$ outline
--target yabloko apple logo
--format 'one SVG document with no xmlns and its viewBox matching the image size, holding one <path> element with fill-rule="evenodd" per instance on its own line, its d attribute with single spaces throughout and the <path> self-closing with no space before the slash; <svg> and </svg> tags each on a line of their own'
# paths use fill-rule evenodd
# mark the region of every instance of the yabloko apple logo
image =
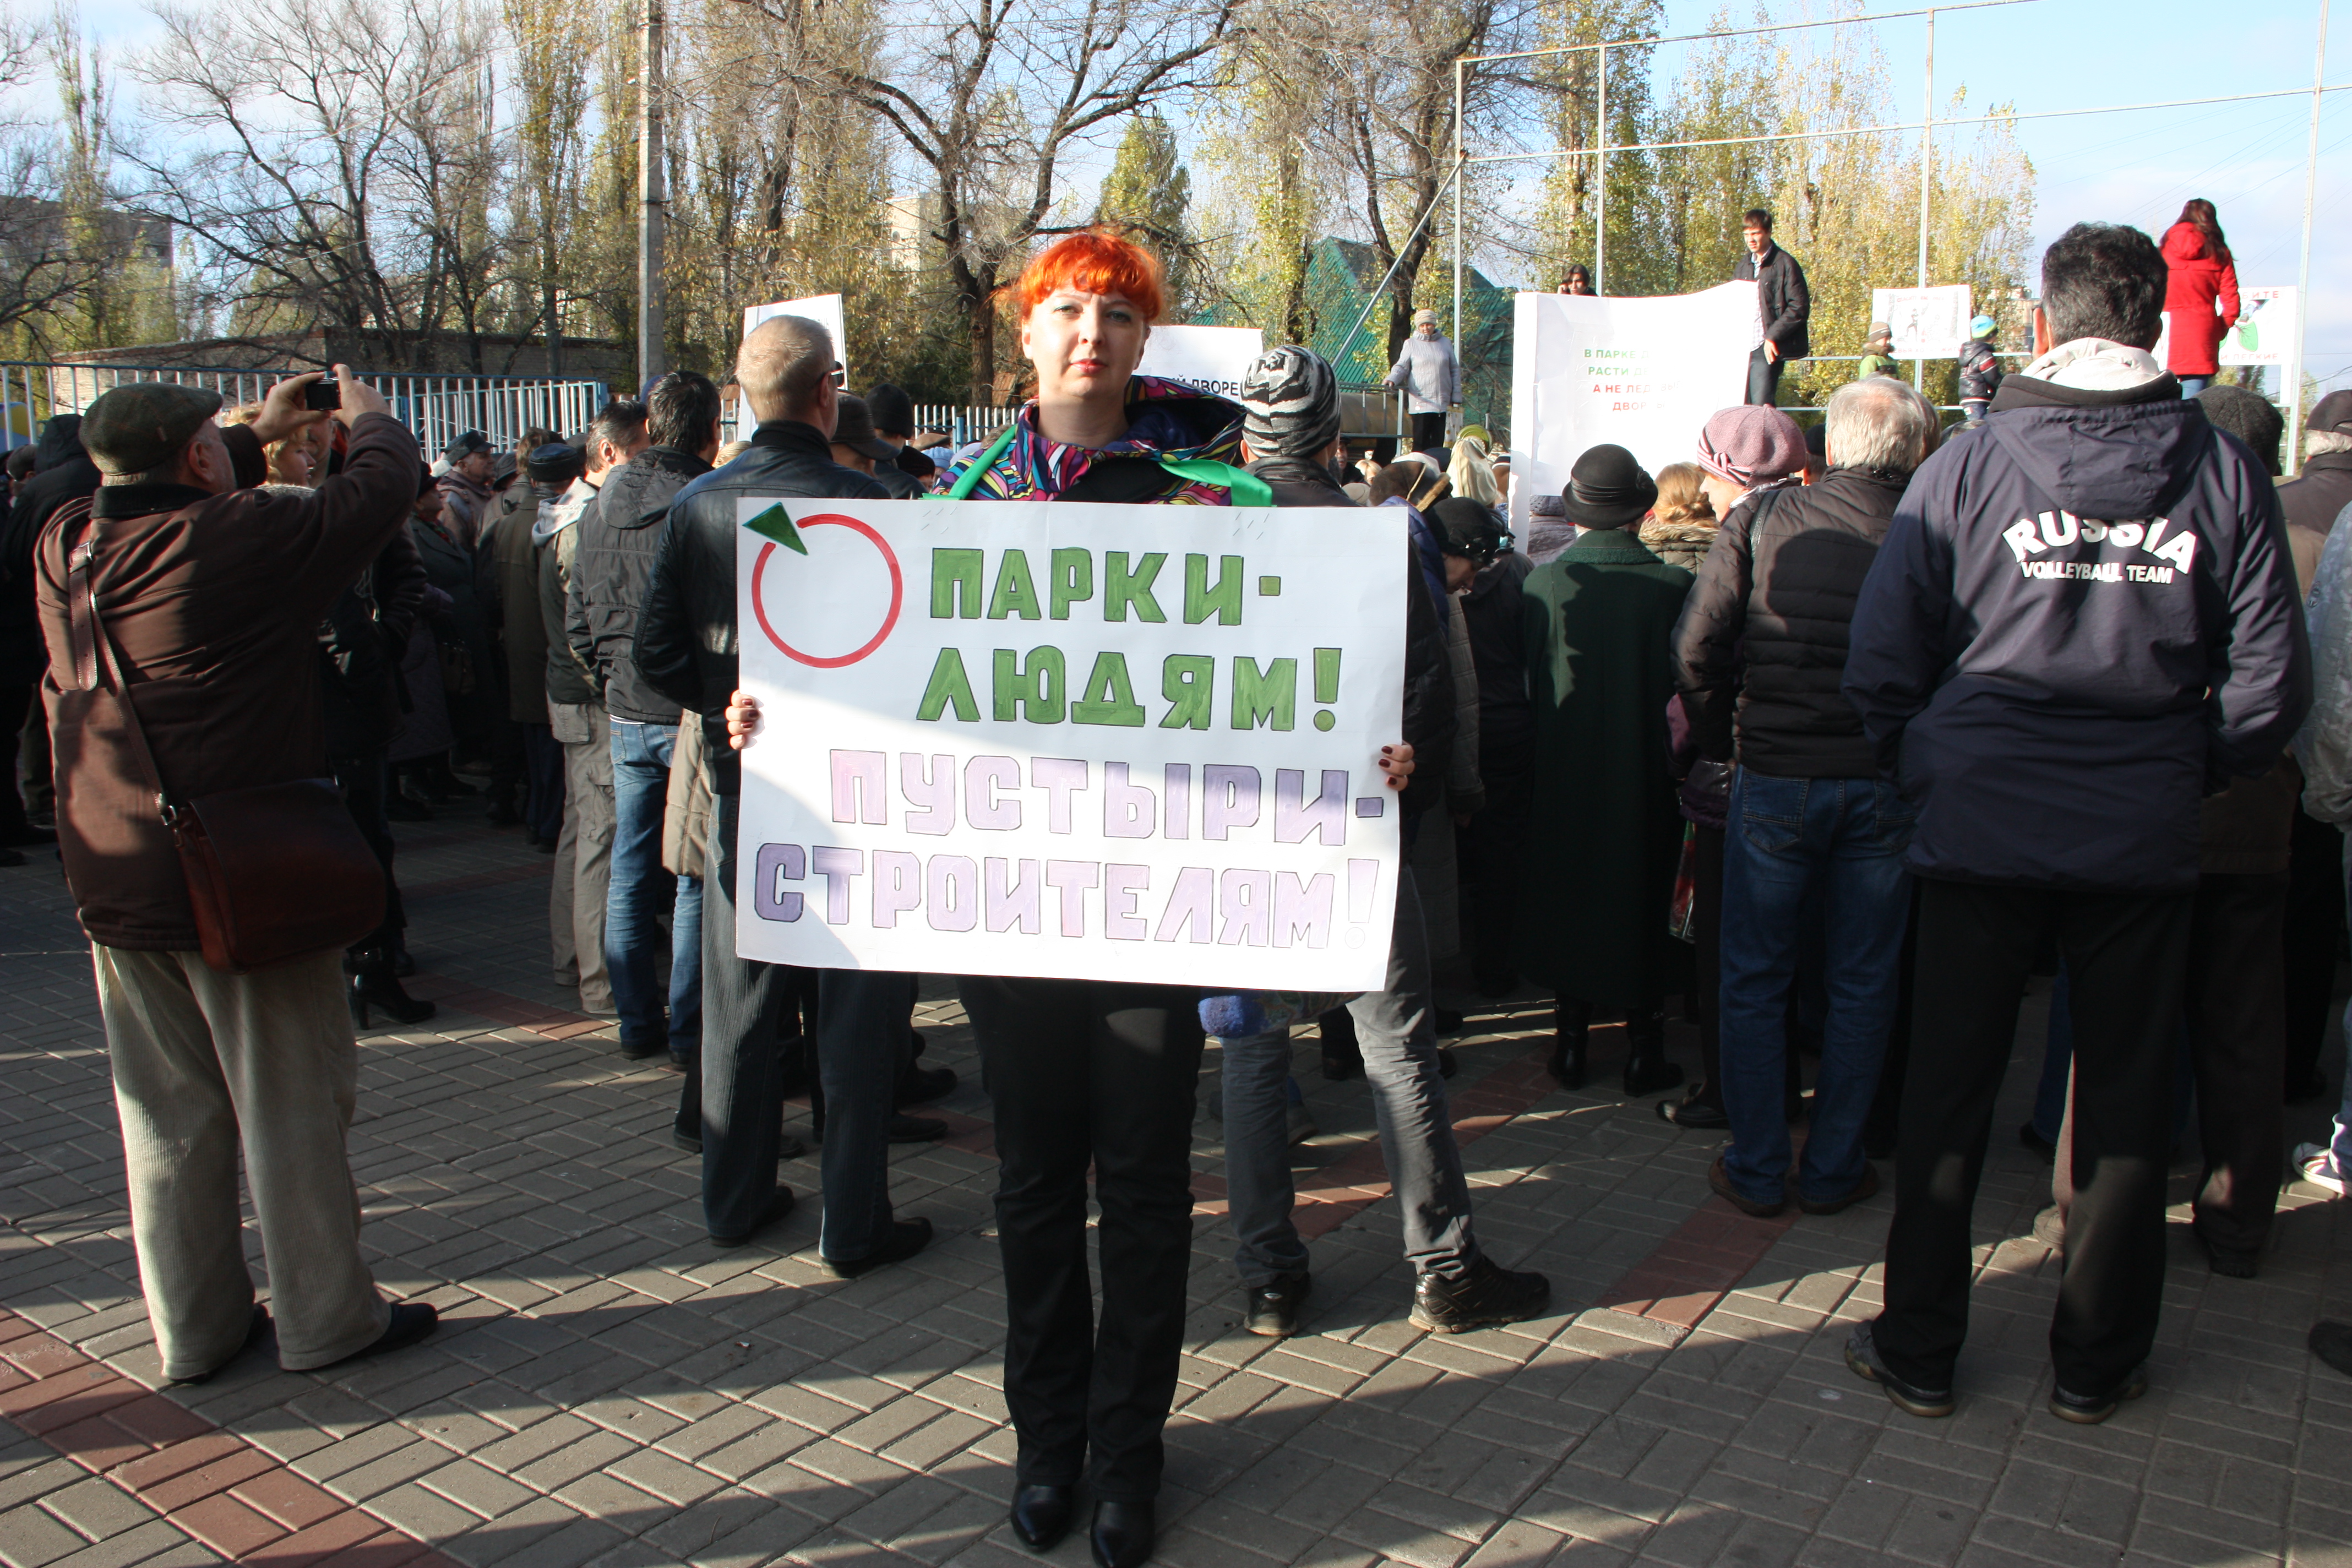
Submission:
<svg viewBox="0 0 2352 1568">
<path fill-rule="evenodd" d="M 760 628 L 774 647 L 794 661 L 817 668 L 838 668 L 857 663 L 875 652 L 894 630 L 903 606 L 904 579 L 900 563 L 884 537 L 866 521 L 842 514 L 818 514 L 793 521 L 777 503 L 746 521 L 745 526 L 770 541 L 756 558 L 751 589 Z M 768 569 L 780 545 L 808 558 L 806 563 L 769 577 Z M 781 622 L 815 647 L 798 647 L 778 632 Z"/>
</svg>

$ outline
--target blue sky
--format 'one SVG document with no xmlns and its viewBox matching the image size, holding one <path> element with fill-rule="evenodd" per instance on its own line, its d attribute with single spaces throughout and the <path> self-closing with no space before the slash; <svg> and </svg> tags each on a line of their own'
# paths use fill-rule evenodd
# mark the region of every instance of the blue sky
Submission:
<svg viewBox="0 0 2352 1568">
<path fill-rule="evenodd" d="M 2262 0 L 2220 10 L 2204 0 L 2028 0 L 1994 8 L 1941 13 L 1936 29 L 1937 100 L 1964 82 L 1979 109 L 2006 100 L 2024 110 L 2294 89 L 2304 96 L 2253 102 L 2022 123 L 2020 135 L 2038 171 L 2037 226 L 2043 242 L 2081 218 L 2131 221 L 2158 235 L 2189 195 L 2217 202 L 2245 285 L 2293 284 L 2296 278 L 2317 0 Z M 2306 364 L 2328 384 L 2352 386 L 2352 93 L 2329 94 L 2323 110 Z M 1924 21 L 1912 17 L 1875 25 L 1894 79 L 1890 116 L 1909 122 L 1921 115 Z M 86 29 L 119 51 L 150 34 L 153 23 L 139 0 L 84 0 L 76 9 Z M 2338 0 L 2330 42 L 2331 80 L 2352 82 L 2352 0 Z M 1667 33 L 1704 31 L 1724 8 L 1717 0 L 1667 0 Z M 1735 13 L 1735 21 L 1790 21 L 1827 14 L 1822 5 L 1772 0 Z M 1671 50 L 1661 50 L 1661 76 L 1675 68 Z M 1899 0 L 1878 10 L 1912 8 Z"/>
</svg>

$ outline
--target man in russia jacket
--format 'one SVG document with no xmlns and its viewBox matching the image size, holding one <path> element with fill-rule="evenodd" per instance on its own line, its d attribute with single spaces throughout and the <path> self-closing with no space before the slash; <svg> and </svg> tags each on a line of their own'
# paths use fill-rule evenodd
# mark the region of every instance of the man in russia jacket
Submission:
<svg viewBox="0 0 2352 1568">
<path fill-rule="evenodd" d="M 2071 975 L 2075 1047 L 2074 1190 L 2052 1339 L 2053 1415 L 2095 1423 L 2145 1389 L 2165 1272 L 2165 1178 L 2203 795 L 2271 767 L 2310 705 L 2310 657 L 2275 489 L 2243 446 L 2217 433 L 2155 360 L 2167 268 L 2153 241 L 2130 227 L 2085 224 L 2068 230 L 2044 255 L 2035 363 L 2008 377 L 1983 427 L 1948 441 L 1910 484 L 1857 604 L 1843 683 L 1886 772 L 1920 809 L 1906 862 L 1921 882 L 1914 1034 L 1881 1315 L 1855 1331 L 1847 1361 L 1914 1415 L 1948 1415 L 1968 1308 L 1972 1205 L 2035 939 L 2053 935 Z"/>
</svg>

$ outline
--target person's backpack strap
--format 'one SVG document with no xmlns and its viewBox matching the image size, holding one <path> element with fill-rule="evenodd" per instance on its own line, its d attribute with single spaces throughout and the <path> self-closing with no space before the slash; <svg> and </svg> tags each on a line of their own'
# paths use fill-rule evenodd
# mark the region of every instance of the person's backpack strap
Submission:
<svg viewBox="0 0 2352 1568">
<path fill-rule="evenodd" d="M 1193 482 L 1228 489 L 1231 504 L 1239 507 L 1267 507 L 1273 505 L 1273 490 L 1268 483 L 1245 469 L 1208 458 L 1198 458 L 1184 459 L 1161 458 L 1160 466 L 1168 471 Z"/>
</svg>

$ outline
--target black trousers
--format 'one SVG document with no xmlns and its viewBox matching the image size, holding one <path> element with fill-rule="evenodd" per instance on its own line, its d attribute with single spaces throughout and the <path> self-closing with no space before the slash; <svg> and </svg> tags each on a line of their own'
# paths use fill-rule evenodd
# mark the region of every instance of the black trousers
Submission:
<svg viewBox="0 0 2352 1568">
<path fill-rule="evenodd" d="M 520 738 L 525 783 L 522 814 L 527 830 L 538 840 L 552 844 L 560 838 L 565 792 L 564 757 L 562 745 L 553 739 L 550 724 L 516 723 Z"/>
<path fill-rule="evenodd" d="M 2285 977 L 2283 940 L 2290 878 L 2284 873 L 2269 876 L 2201 876 L 2191 929 L 2187 1014 L 2203 1158 L 2203 1177 L 2194 1205 L 2197 1228 L 2214 1245 L 2240 1250 L 2260 1249 L 2272 1226 L 2284 1165 L 2283 1067 L 2285 1014 Z"/>
<path fill-rule="evenodd" d="M 959 984 L 982 1053 L 985 1085 L 993 1103 L 1001 1179 L 995 1203 L 1008 1302 L 1003 1389 L 1018 1437 L 1017 1484 L 1076 1484 L 1084 1469 L 1097 1497 L 1136 1501 L 1157 1495 L 1163 1464 L 1162 1433 L 1176 1385 L 1186 1311 L 1192 1210 L 1190 1150 L 1202 1039 L 1194 987 L 968 975 Z M 1099 1209 L 1101 1323 L 1094 1323 L 1087 1253 L 1087 1174 L 1091 1163 Z"/>
<path fill-rule="evenodd" d="M 1785 358 L 1768 360 L 1760 345 L 1751 353 L 1745 402 L 1752 405 L 1773 405 L 1777 404 L 1777 389 L 1786 363 Z"/>
<path fill-rule="evenodd" d="M 388 787 L 388 767 L 381 750 L 361 755 L 330 758 L 330 769 L 344 796 L 355 824 L 380 862 L 386 883 L 385 916 L 377 930 L 352 945 L 352 952 L 373 947 L 398 947 L 405 926 L 404 913 L 394 870 L 394 847 L 384 809 Z"/>
<path fill-rule="evenodd" d="M 1445 412 L 1425 414 L 1414 413 L 1410 416 L 1411 443 L 1413 450 L 1434 452 L 1444 445 Z"/>
<path fill-rule="evenodd" d="M 1469 895 L 1462 902 L 1462 915 L 1471 936 L 1475 971 L 1481 984 L 1501 984 L 1515 978 L 1513 927 L 1518 904 L 1528 819 L 1532 795 L 1532 756 L 1523 748 L 1515 748 L 1505 757 L 1482 752 L 1480 768 L 1486 795 L 1486 805 L 1456 832 L 1463 883 Z"/>
<path fill-rule="evenodd" d="M 2298 805 L 2294 815 L 2287 901 L 2284 913 L 2284 1085 L 2290 1090 L 2302 1090 L 2314 1079 L 2330 1018 L 2332 994 L 2346 916 L 2343 831 L 2306 815 Z"/>
<path fill-rule="evenodd" d="M 19 792 L 17 778 L 20 733 L 32 709 L 38 704 L 38 675 L 26 679 L 0 679 L 0 846 L 19 838 L 29 826 L 25 795 Z"/>
<path fill-rule="evenodd" d="M 1901 1110 L 1897 1205 L 1888 1236 L 1884 1301 L 1873 1338 L 1888 1368 L 1907 1383 L 1948 1388 L 1967 1327 L 1974 1205 L 2000 1085 L 2013 1048 L 2017 1016 L 2038 937 L 2053 935 L 2072 977 L 2075 1049 L 2074 1204 L 2050 1343 L 2058 1382 L 2071 1392 L 2099 1395 L 2119 1385 L 2148 1354 L 2156 1333 L 2165 1268 L 2165 1173 L 2171 1132 L 2174 1065 L 2195 896 L 2114 894 L 1968 884 L 1920 879 L 1913 1043 Z"/>
</svg>

